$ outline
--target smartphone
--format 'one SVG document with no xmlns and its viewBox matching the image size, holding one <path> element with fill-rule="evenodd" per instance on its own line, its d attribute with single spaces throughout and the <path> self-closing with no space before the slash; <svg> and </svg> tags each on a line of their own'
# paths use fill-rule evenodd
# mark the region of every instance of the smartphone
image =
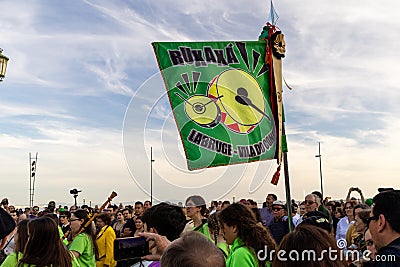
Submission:
<svg viewBox="0 0 400 267">
<path fill-rule="evenodd" d="M 114 259 L 117 261 L 132 259 L 139 258 L 143 256 L 151 254 L 149 250 L 149 244 L 145 237 L 128 237 L 124 238 L 118 238 L 114 240 Z"/>
</svg>

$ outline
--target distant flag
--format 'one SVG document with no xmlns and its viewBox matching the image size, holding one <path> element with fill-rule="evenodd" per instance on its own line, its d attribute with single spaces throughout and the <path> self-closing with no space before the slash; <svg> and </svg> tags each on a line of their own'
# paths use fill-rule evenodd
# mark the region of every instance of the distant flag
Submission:
<svg viewBox="0 0 400 267">
<path fill-rule="evenodd" d="M 272 25 L 276 25 L 277 20 L 278 22 L 279 17 L 276 11 L 272 2 L 272 0 L 270 2 L 270 13 L 267 21 L 271 22 Z"/>
</svg>

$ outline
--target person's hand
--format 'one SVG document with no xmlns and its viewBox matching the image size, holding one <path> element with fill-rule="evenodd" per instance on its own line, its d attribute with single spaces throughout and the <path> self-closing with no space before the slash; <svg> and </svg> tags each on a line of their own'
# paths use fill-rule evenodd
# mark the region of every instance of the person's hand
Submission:
<svg viewBox="0 0 400 267">
<path fill-rule="evenodd" d="M 164 236 L 162 236 L 158 234 L 146 232 L 142 232 L 144 233 L 139 233 L 139 236 L 145 237 L 147 241 L 153 241 L 150 243 L 152 243 L 149 248 L 150 249 L 156 248 L 156 254 L 147 255 L 142 257 L 143 260 L 155 261 L 159 261 L 163 252 L 164 252 L 167 247 L 171 242 Z"/>
</svg>

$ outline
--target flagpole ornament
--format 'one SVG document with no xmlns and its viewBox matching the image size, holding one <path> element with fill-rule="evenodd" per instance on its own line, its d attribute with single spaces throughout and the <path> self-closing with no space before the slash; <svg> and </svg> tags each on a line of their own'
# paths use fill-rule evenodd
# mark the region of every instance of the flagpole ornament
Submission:
<svg viewBox="0 0 400 267">
<path fill-rule="evenodd" d="M 3 81 L 3 80 L 5 77 L 7 65 L 9 58 L 2 54 L 3 50 L 3 49 L 0 48 L 0 82 Z"/>
</svg>

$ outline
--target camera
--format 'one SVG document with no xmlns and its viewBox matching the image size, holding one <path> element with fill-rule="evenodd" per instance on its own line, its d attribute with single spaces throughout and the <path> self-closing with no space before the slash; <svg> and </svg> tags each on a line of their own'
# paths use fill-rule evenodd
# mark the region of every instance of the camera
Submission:
<svg viewBox="0 0 400 267">
<path fill-rule="evenodd" d="M 81 193 L 81 190 L 77 190 L 75 187 L 75 189 L 71 189 L 70 192 L 70 194 L 75 195 L 77 195 L 80 191 Z"/>
<path fill-rule="evenodd" d="M 137 259 L 150 254 L 149 248 L 149 244 L 145 237 L 127 237 L 125 238 L 118 238 L 114 240 L 114 259 L 117 261 L 133 259 Z"/>
</svg>

